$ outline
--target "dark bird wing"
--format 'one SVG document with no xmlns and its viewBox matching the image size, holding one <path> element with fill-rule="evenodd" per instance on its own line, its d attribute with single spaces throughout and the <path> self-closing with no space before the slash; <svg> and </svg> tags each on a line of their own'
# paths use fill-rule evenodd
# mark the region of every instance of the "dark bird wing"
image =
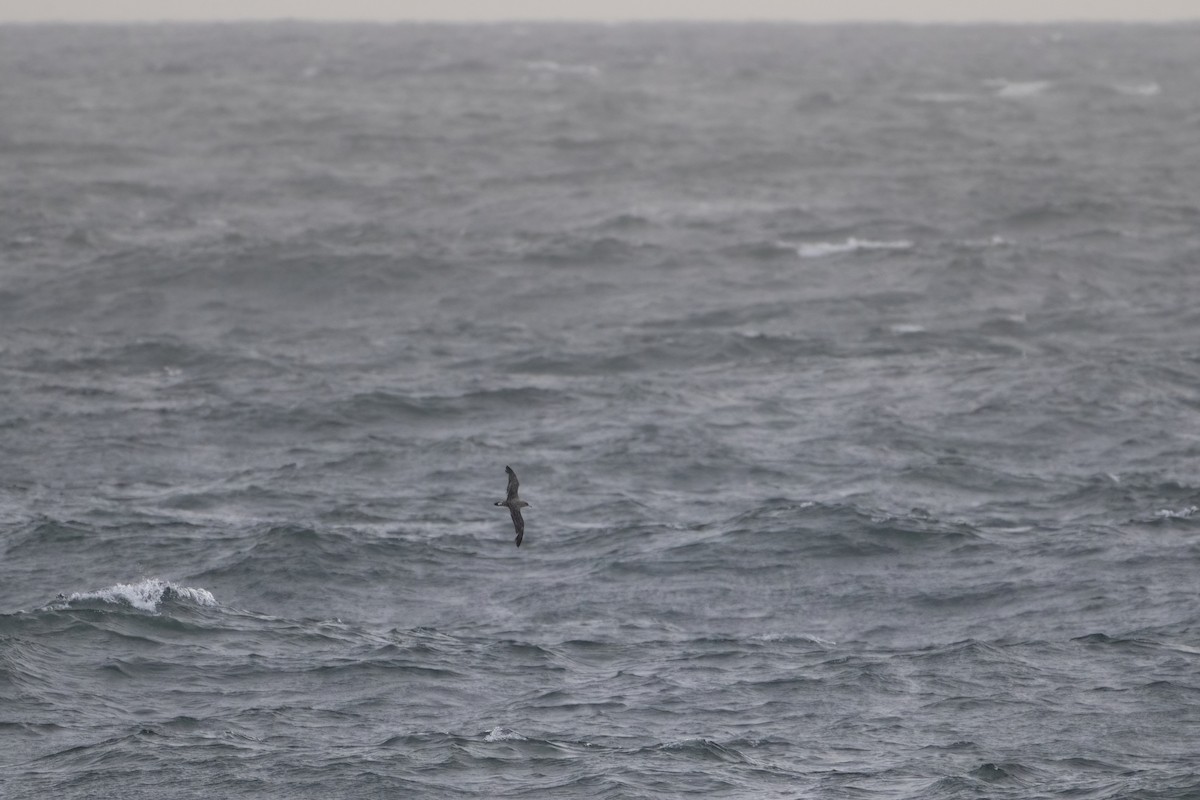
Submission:
<svg viewBox="0 0 1200 800">
<path fill-rule="evenodd" d="M 519 482 L 515 473 L 508 465 L 505 469 L 508 475 L 507 494 L 506 501 L 510 501 L 517 497 Z"/>
<path fill-rule="evenodd" d="M 516 546 L 520 547 L 523 539 L 524 527 L 524 522 L 519 508 L 510 508 L 510 512 L 516 532 Z"/>
</svg>

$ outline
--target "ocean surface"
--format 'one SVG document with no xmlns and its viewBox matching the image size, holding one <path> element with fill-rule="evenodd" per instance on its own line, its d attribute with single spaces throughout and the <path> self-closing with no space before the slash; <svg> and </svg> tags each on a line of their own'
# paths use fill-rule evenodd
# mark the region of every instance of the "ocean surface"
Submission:
<svg viewBox="0 0 1200 800">
<path fill-rule="evenodd" d="M 1200 25 L 996 27 L 693 25 L 277 25 L 0 26 L 0 794 L 5 798 L 741 798 L 1162 800 L 1200 797 Z M 506 464 L 520 475 L 527 533 L 519 549 L 503 500 Z"/>
</svg>

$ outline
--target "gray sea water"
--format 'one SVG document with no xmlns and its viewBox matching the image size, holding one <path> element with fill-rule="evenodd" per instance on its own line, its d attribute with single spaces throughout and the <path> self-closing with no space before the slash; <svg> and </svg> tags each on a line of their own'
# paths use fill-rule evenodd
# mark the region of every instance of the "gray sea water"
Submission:
<svg viewBox="0 0 1200 800">
<path fill-rule="evenodd" d="M 1200 26 L 916 27 L 882 26 L 259 25 L 0 28 L 0 794 L 7 798 L 984 798 L 1159 799 L 1200 797 Z M 505 464 L 521 475 L 527 533 L 519 550 L 504 508 Z"/>
</svg>

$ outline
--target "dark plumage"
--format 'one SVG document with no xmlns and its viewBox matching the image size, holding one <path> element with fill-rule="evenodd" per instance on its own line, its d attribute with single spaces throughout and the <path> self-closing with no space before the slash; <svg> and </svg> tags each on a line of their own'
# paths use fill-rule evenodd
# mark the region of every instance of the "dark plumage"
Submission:
<svg viewBox="0 0 1200 800">
<path fill-rule="evenodd" d="M 494 502 L 494 505 L 508 508 L 513 522 L 516 533 L 515 544 L 519 548 L 523 540 L 524 528 L 524 521 L 520 509 L 530 505 L 518 497 L 519 482 L 515 472 L 507 465 L 504 469 L 508 475 L 507 493 L 506 500 Z"/>
</svg>

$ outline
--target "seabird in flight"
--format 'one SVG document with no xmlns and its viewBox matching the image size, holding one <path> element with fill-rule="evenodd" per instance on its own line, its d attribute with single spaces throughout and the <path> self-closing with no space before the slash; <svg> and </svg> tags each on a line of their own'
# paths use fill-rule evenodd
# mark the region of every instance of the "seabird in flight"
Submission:
<svg viewBox="0 0 1200 800">
<path fill-rule="evenodd" d="M 505 501 L 496 501 L 493 505 L 505 507 L 509 509 L 516 532 L 515 544 L 519 548 L 523 540 L 524 522 L 520 509 L 530 505 L 518 497 L 519 482 L 515 472 L 507 465 L 504 469 L 508 475 L 507 496 Z"/>
</svg>

